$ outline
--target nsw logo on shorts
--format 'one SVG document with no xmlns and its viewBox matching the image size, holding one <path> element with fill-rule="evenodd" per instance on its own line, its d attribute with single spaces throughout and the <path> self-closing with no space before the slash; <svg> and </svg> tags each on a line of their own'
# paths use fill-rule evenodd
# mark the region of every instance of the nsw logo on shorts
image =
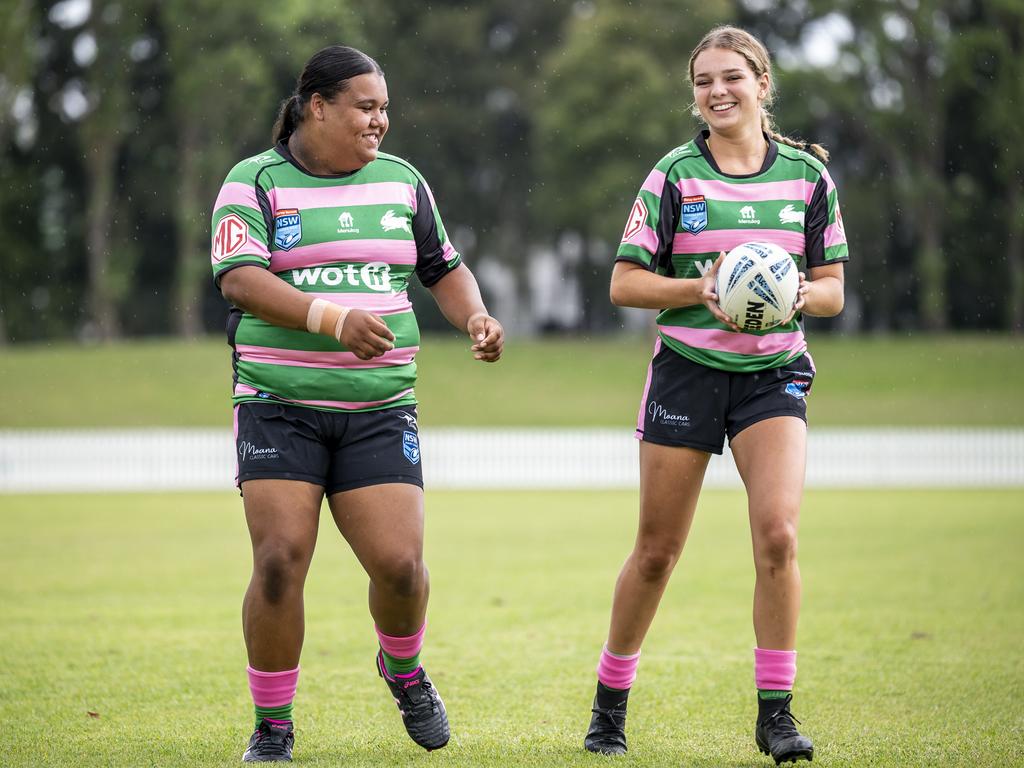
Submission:
<svg viewBox="0 0 1024 768">
<path fill-rule="evenodd" d="M 419 463 L 420 459 L 420 449 L 417 432 L 403 431 L 403 452 L 406 458 L 413 464 Z"/>
</svg>

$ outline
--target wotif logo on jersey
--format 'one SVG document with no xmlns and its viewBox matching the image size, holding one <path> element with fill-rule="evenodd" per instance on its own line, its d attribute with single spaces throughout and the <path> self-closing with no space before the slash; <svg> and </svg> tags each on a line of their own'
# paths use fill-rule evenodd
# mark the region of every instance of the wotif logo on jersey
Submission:
<svg viewBox="0 0 1024 768">
<path fill-rule="evenodd" d="M 313 287 L 322 285 L 333 287 L 345 284 L 352 287 L 364 286 L 374 291 L 383 292 L 391 291 L 390 265 L 383 262 L 370 262 L 359 268 L 351 264 L 341 267 L 317 267 L 292 270 L 292 283 L 297 287 L 305 285 Z"/>
<path fill-rule="evenodd" d="M 286 251 L 292 248 L 298 243 L 302 236 L 301 225 L 301 217 L 298 209 L 282 209 L 276 212 L 274 220 L 274 242 L 277 247 Z"/>
</svg>

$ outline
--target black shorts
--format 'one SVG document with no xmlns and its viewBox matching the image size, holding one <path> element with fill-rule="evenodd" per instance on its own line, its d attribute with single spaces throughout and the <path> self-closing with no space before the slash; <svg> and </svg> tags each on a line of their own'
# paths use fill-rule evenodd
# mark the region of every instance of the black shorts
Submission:
<svg viewBox="0 0 1024 768">
<path fill-rule="evenodd" d="M 349 413 L 325 411 L 273 402 L 244 402 L 235 408 L 235 428 L 237 464 L 236 485 L 250 479 L 285 479 L 305 481 L 322 486 L 327 495 L 366 486 L 389 483 L 406 483 L 423 486 L 416 406 L 402 406 L 381 410 Z"/>
<path fill-rule="evenodd" d="M 690 447 L 717 454 L 722 454 L 726 434 L 731 441 L 739 432 L 757 422 L 777 416 L 796 416 L 806 422 L 806 398 L 812 387 L 815 369 L 808 353 L 780 367 L 752 373 L 731 373 L 695 363 L 662 344 L 659 339 L 651 364 L 638 418 L 636 438 L 661 445 Z"/>
</svg>

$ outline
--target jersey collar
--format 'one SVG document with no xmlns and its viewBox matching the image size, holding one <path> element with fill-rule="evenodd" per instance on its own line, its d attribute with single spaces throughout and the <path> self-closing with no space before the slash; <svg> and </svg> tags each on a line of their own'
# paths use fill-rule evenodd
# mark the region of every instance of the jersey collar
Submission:
<svg viewBox="0 0 1024 768">
<path fill-rule="evenodd" d="M 770 169 L 778 155 L 778 145 L 771 137 L 761 132 L 768 144 L 768 149 L 760 169 L 756 173 L 741 175 L 728 174 L 721 171 L 707 145 L 707 139 L 710 134 L 710 130 L 704 129 L 695 137 L 695 144 L 706 161 L 715 172 L 725 177 L 739 179 L 756 177 Z"/>
</svg>

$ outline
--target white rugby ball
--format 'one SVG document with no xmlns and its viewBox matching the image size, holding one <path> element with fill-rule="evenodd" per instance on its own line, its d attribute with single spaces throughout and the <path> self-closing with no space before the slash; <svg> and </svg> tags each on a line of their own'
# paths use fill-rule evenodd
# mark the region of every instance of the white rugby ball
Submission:
<svg viewBox="0 0 1024 768">
<path fill-rule="evenodd" d="M 716 290 L 720 307 L 743 331 L 763 331 L 779 325 L 788 317 L 796 301 L 799 284 L 798 270 L 790 254 L 775 244 L 763 242 L 748 242 L 733 248 L 725 257 L 718 272 Z"/>
</svg>

